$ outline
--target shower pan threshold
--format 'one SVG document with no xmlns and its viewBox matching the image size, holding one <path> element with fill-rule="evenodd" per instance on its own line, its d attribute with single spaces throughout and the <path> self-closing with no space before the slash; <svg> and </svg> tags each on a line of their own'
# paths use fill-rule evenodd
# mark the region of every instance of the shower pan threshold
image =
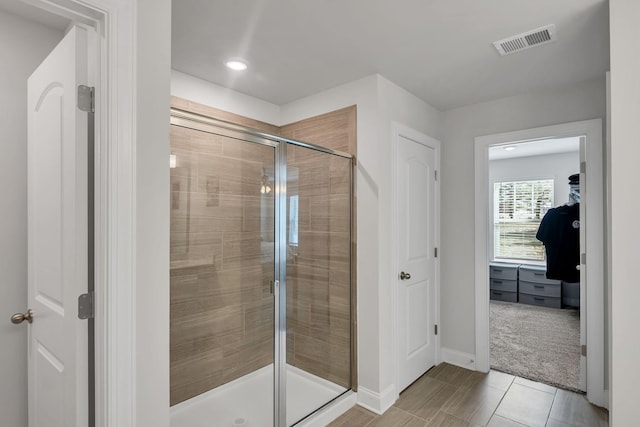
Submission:
<svg viewBox="0 0 640 427">
<path fill-rule="evenodd" d="M 170 412 L 170 427 L 273 427 L 273 365 L 268 365 L 247 375 L 173 406 Z M 300 420 L 346 391 L 345 388 L 293 366 L 287 365 L 286 391 L 287 395 L 287 426 Z M 303 422 L 302 426 L 314 423 Z"/>
</svg>

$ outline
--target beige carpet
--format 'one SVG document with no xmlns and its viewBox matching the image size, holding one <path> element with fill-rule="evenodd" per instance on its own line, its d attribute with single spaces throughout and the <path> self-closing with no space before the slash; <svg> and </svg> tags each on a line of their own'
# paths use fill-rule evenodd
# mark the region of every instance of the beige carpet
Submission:
<svg viewBox="0 0 640 427">
<path fill-rule="evenodd" d="M 579 374 L 580 352 L 580 324 L 579 311 L 571 309 L 553 309 L 523 304 L 491 301 L 490 306 L 490 348 L 491 368 L 504 372 L 551 385 L 575 391 L 580 391 Z"/>
</svg>

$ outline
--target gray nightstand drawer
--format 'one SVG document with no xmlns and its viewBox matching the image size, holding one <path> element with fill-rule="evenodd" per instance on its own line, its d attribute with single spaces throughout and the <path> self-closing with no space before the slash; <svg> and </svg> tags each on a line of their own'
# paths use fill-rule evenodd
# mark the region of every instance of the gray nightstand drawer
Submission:
<svg viewBox="0 0 640 427">
<path fill-rule="evenodd" d="M 511 302 L 517 302 L 518 298 L 518 296 L 517 292 L 512 292 L 493 290 L 494 289 L 490 290 L 490 299 Z"/>
<path fill-rule="evenodd" d="M 522 294 L 526 294 L 538 296 L 554 297 L 561 298 L 561 286 L 554 284 L 548 284 L 534 283 L 523 281 L 519 281 L 519 292 Z"/>
<path fill-rule="evenodd" d="M 493 262 L 489 264 L 490 270 L 490 278 L 497 279 L 513 280 L 517 280 L 518 276 L 518 264 L 496 263 Z"/>
<path fill-rule="evenodd" d="M 518 281 L 516 280 L 499 279 L 491 278 L 490 281 L 490 289 L 495 290 L 511 292 L 518 292 Z"/>
<path fill-rule="evenodd" d="M 562 282 L 560 280 L 546 279 L 546 267 L 540 266 L 533 266 L 521 265 L 519 268 L 519 277 L 520 281 L 523 281 L 535 283 L 554 284 L 558 285 Z"/>
<path fill-rule="evenodd" d="M 561 298 L 548 297 L 542 296 L 538 296 L 519 293 L 519 303 L 534 305 L 552 308 L 561 308 Z"/>
</svg>

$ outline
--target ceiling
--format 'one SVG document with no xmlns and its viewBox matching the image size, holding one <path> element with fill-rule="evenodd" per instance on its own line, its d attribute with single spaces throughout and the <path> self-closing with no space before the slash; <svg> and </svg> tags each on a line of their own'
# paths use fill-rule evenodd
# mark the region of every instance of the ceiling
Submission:
<svg viewBox="0 0 640 427">
<path fill-rule="evenodd" d="M 264 100 L 279 105 L 376 73 L 401 86 L 433 106 L 441 110 L 602 77 L 609 67 L 608 34 L 608 0 L 324 0 L 173 0 L 172 33 L 172 67 L 180 71 Z M 547 25 L 556 24 L 558 41 L 503 57 L 492 47 L 494 41 Z M 64 30 L 68 24 L 67 20 L 42 11 L 16 0 L 0 0 L 0 8 L 55 29 Z M 243 72 L 232 72 L 223 65 L 229 57 L 243 57 L 251 67 Z"/>
<path fill-rule="evenodd" d="M 173 0 L 172 61 L 174 69 L 279 105 L 376 73 L 396 83 L 438 109 L 445 110 L 456 107 L 601 77 L 609 67 L 608 0 L 342 0 Z M 492 45 L 494 41 L 547 25 L 556 24 L 558 41 L 502 57 Z M 244 72 L 231 72 L 223 64 L 230 57 L 243 57 L 251 67 Z"/>
<path fill-rule="evenodd" d="M 548 139 L 514 143 L 491 147 L 489 149 L 489 160 L 499 160 L 554 154 L 567 153 L 572 152 L 579 153 L 579 147 L 580 137 L 570 137 L 572 138 Z M 515 148 L 506 151 L 505 148 Z"/>
</svg>

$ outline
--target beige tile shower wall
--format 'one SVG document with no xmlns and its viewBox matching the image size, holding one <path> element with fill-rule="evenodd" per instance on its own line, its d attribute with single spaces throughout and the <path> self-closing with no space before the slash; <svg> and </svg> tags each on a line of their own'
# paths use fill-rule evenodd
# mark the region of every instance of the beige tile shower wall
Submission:
<svg viewBox="0 0 640 427">
<path fill-rule="evenodd" d="M 266 195 L 259 193 L 263 172 L 273 175 L 273 148 L 227 138 L 189 129 L 171 126 L 171 153 L 176 156 L 176 167 L 171 170 L 171 240 L 170 375 L 171 385 L 170 398 L 171 406 L 254 371 L 273 362 L 273 300 L 269 284 L 273 278 L 274 242 L 273 193 Z"/>
<path fill-rule="evenodd" d="M 345 387 L 355 387 L 355 376 L 350 370 L 352 357 L 350 337 L 355 328 L 355 318 L 352 318 L 351 299 L 355 297 L 355 276 L 349 269 L 351 249 L 355 242 L 355 226 L 353 238 L 350 234 L 350 160 L 298 147 L 288 147 L 288 170 L 297 174 L 298 180 L 289 179 L 287 191 L 289 196 L 297 194 L 299 198 L 299 246 L 290 245 L 287 267 L 287 363 L 331 381 Z M 350 107 L 282 127 L 280 135 L 356 155 L 356 107 Z M 350 288 L 350 277 L 354 282 L 354 290 Z"/>
<path fill-rule="evenodd" d="M 352 106 L 293 123 L 285 125 L 280 128 L 280 135 L 286 137 L 351 154 L 355 156 L 357 148 L 356 130 L 357 112 L 356 106 Z"/>
</svg>

